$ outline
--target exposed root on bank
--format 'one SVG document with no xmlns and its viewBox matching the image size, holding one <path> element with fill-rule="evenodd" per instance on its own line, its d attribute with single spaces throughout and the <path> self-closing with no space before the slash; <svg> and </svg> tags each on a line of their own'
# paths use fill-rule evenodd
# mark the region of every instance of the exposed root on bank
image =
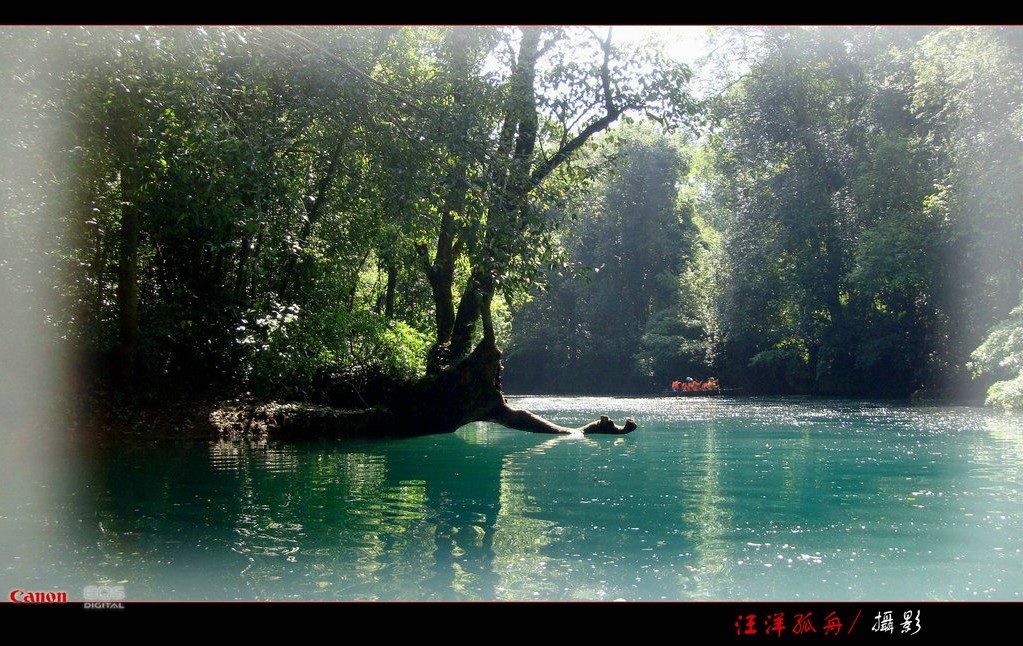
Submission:
<svg viewBox="0 0 1023 646">
<path fill-rule="evenodd" d="M 440 425 L 428 418 L 411 418 L 378 408 L 362 410 L 348 410 L 302 403 L 250 403 L 231 402 L 215 409 L 209 416 L 209 423 L 223 435 L 236 438 L 244 437 L 309 438 L 392 437 L 410 437 L 437 433 L 452 432 L 459 427 L 451 424 Z M 510 408 L 504 401 L 471 421 L 490 421 L 512 429 L 544 434 L 627 434 L 637 429 L 637 423 L 629 417 L 621 427 L 606 416 L 578 428 L 562 426 L 526 410 Z"/>
<path fill-rule="evenodd" d="M 387 436 L 387 431 L 392 425 L 392 415 L 383 409 L 349 410 L 303 403 L 241 403 L 231 402 L 218 407 L 209 416 L 209 423 L 223 435 L 234 438 L 271 436 L 284 439 L 296 438 L 328 438 Z"/>
<path fill-rule="evenodd" d="M 409 437 L 452 432 L 469 423 L 480 421 L 494 422 L 512 429 L 547 434 L 627 434 L 637 429 L 637 423 L 629 417 L 621 427 L 605 416 L 578 428 L 562 426 L 528 411 L 511 408 L 503 395 L 500 384 L 500 352 L 491 338 L 486 338 L 470 355 L 456 364 L 438 371 L 406 386 L 384 404 L 373 408 L 354 410 L 303 403 L 283 403 L 231 402 L 215 410 L 210 416 L 210 423 L 222 433 L 234 436 L 270 435 L 281 439 L 312 437 L 342 438 L 349 437 Z"/>
</svg>

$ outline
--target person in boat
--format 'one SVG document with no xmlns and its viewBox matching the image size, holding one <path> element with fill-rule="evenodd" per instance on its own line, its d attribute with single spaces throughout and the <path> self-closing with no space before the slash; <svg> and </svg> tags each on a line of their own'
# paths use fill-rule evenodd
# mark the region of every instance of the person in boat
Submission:
<svg viewBox="0 0 1023 646">
<path fill-rule="evenodd" d="M 685 389 L 690 392 L 695 391 L 695 383 L 693 377 L 687 377 L 686 380 Z"/>
<path fill-rule="evenodd" d="M 672 391 L 676 394 L 680 391 L 682 383 L 680 379 L 677 379 L 672 382 L 671 387 Z"/>
</svg>

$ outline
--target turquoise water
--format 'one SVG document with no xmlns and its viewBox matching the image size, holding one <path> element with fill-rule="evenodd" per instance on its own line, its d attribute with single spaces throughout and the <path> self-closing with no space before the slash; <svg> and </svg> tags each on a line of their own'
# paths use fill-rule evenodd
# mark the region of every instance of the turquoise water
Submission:
<svg viewBox="0 0 1023 646">
<path fill-rule="evenodd" d="M 512 402 L 570 425 L 584 423 L 607 411 L 617 420 L 634 415 L 641 428 L 629 436 L 543 436 L 477 423 L 450 434 L 408 440 L 304 443 L 207 441 L 135 443 L 81 457 L 78 472 L 46 508 L 16 505 L 7 522 L 37 531 L 30 538 L 6 537 L 5 581 L 23 589 L 66 589 L 73 599 L 86 584 L 122 585 L 127 599 L 478 600 L 1021 600 L 1023 572 L 1023 417 L 964 407 L 911 407 L 854 402 L 712 398 L 642 399 L 527 397 Z"/>
</svg>

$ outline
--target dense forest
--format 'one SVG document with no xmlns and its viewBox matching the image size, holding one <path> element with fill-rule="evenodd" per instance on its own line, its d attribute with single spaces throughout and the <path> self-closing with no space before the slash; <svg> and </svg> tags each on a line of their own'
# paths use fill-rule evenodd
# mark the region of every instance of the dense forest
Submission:
<svg viewBox="0 0 1023 646">
<path fill-rule="evenodd" d="M 516 313 L 508 358 L 509 385 L 522 390 L 573 392 L 656 392 L 676 377 L 714 375 L 749 392 L 884 397 L 921 396 L 966 399 L 987 393 L 990 404 L 1008 406 L 1021 403 L 1023 235 L 1023 32 L 1017 28 L 805 28 L 719 29 L 713 40 L 718 54 L 708 60 L 720 88 L 700 105 L 707 127 L 682 140 L 621 128 L 617 168 L 569 206 L 577 212 L 565 244 L 570 260 L 592 268 L 588 282 L 552 277 L 550 288 Z M 631 357 L 631 374 L 610 376 L 605 368 L 619 357 Z"/>
<path fill-rule="evenodd" d="M 749 394 L 977 397 L 1004 408 L 1023 404 L 1023 32 L 1017 28 L 716 28 L 702 72 L 713 89 L 694 94 L 691 69 L 650 44 L 618 42 L 612 28 L 393 27 L 369 28 L 3 28 L 0 34 L 3 79 L 0 289 L 25 307 L 8 322 L 43 326 L 81 369 L 89 389 L 129 400 L 240 395 L 423 416 L 450 409 L 438 429 L 482 418 L 536 431 L 542 420 L 503 405 L 500 392 L 656 393 L 677 377 L 714 377 Z"/>
</svg>

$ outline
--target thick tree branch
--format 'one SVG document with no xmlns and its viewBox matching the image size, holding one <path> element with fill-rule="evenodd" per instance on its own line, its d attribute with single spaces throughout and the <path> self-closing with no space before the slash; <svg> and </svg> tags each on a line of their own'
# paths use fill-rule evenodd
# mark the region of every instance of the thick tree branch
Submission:
<svg viewBox="0 0 1023 646">
<path fill-rule="evenodd" d="M 609 27 L 606 39 L 600 43 L 603 51 L 603 59 L 601 67 L 601 81 L 604 94 L 604 101 L 606 113 L 611 114 L 615 109 L 613 98 L 610 78 L 609 63 L 611 51 L 611 41 L 613 28 Z"/>
<path fill-rule="evenodd" d="M 529 181 L 529 188 L 533 189 L 540 185 L 547 176 L 561 164 L 565 162 L 571 155 L 588 141 L 594 135 L 606 129 L 619 118 L 624 111 L 624 108 L 616 108 L 600 119 L 592 123 L 561 148 L 551 157 L 538 166 L 531 175 Z"/>
<path fill-rule="evenodd" d="M 526 410 L 512 408 L 505 403 L 493 410 L 489 420 L 513 429 L 538 433 L 561 434 L 626 434 L 636 430 L 638 424 L 631 418 L 627 418 L 625 424 L 621 426 L 616 425 L 608 416 L 601 416 L 600 420 L 592 422 L 583 426 L 574 428 L 562 426 L 545 419 Z"/>
<path fill-rule="evenodd" d="M 344 147 L 345 141 L 344 137 L 339 137 L 329 159 L 327 171 L 318 184 L 315 196 L 312 200 L 302 200 L 307 212 L 307 221 L 303 237 L 307 236 L 309 228 L 314 224 L 326 201 L 326 194 L 332 184 L 337 172 L 338 163 Z"/>
</svg>

